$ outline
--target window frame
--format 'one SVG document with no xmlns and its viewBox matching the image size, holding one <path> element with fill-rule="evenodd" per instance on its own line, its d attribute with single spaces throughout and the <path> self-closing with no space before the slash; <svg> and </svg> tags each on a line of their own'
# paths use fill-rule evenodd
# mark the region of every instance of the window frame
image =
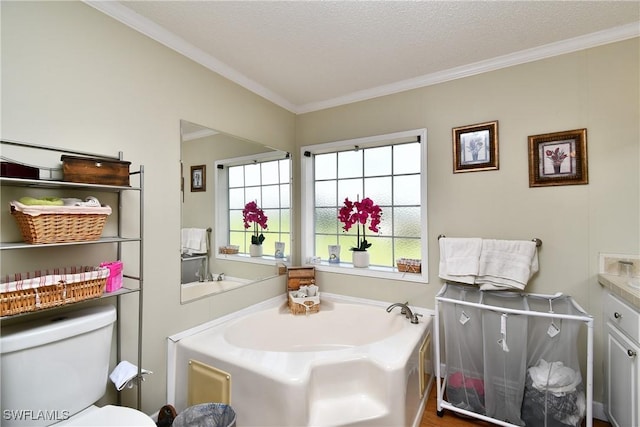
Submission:
<svg viewBox="0 0 640 427">
<path fill-rule="evenodd" d="M 228 254 L 221 254 L 217 248 L 227 245 L 230 231 L 229 216 L 229 191 L 228 168 L 234 166 L 247 165 L 255 162 L 260 163 L 289 159 L 289 216 L 290 220 L 289 229 L 293 226 L 291 218 L 293 213 L 292 186 L 292 160 L 289 153 L 282 151 L 276 151 L 218 160 L 214 164 L 216 173 L 214 175 L 214 185 L 216 189 L 216 194 L 225 195 L 217 198 L 214 210 L 214 222 L 216 227 L 214 252 L 217 259 L 239 261 L 256 264 L 271 265 L 275 262 L 287 264 L 291 263 L 292 231 L 289 232 L 289 241 L 285 242 L 286 251 L 290 253 L 284 258 L 276 258 L 272 255 L 263 255 L 259 257 L 251 257 L 248 253 Z"/>
<path fill-rule="evenodd" d="M 427 176 L 427 132 L 425 128 L 412 130 L 305 146 L 300 148 L 301 168 L 301 232 L 300 257 L 303 263 L 314 265 L 318 271 L 415 282 L 428 283 L 428 265 Z M 372 266 L 364 269 L 360 268 L 355 268 L 349 263 L 342 263 L 338 265 L 330 264 L 325 259 L 318 262 L 313 259 L 315 250 L 315 179 L 313 155 L 345 150 L 347 147 L 362 148 L 369 148 L 392 145 L 410 141 L 411 138 L 419 140 L 421 156 L 420 163 L 420 178 L 421 182 L 420 197 L 420 214 L 422 221 L 420 238 L 421 254 L 421 274 L 400 272 L 396 268 Z"/>
</svg>

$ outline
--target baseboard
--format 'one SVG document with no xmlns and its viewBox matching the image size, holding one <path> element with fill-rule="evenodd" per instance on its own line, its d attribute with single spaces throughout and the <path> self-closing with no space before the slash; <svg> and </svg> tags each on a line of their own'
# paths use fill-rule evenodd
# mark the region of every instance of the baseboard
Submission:
<svg viewBox="0 0 640 427">
<path fill-rule="evenodd" d="M 609 422 L 609 420 L 605 412 L 604 405 L 603 403 L 594 401 L 592 403 L 592 414 L 594 418 L 604 421 Z"/>
</svg>

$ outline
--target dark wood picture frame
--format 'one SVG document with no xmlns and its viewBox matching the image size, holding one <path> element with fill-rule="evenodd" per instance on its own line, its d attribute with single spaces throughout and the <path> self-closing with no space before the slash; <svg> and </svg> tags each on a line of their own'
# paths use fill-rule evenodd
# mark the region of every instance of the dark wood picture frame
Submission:
<svg viewBox="0 0 640 427">
<path fill-rule="evenodd" d="M 452 128 L 453 146 L 453 173 L 480 171 L 495 170 L 499 169 L 498 148 L 498 121 L 493 121 L 477 124 Z"/>
<path fill-rule="evenodd" d="M 196 166 L 191 166 L 191 192 L 206 191 L 206 165 L 198 165 Z"/>
<path fill-rule="evenodd" d="M 587 139 L 587 129 L 583 128 L 573 130 L 528 136 L 529 154 L 529 187 L 588 184 Z"/>
</svg>

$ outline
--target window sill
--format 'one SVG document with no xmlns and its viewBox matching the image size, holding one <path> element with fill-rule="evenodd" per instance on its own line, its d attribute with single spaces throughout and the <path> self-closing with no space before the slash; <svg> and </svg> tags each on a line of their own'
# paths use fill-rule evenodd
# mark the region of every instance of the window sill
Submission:
<svg viewBox="0 0 640 427">
<path fill-rule="evenodd" d="M 221 254 L 216 254 L 216 259 L 257 264 L 268 265 L 274 265 L 280 263 L 287 265 L 291 264 L 288 257 L 282 258 L 275 258 L 274 256 L 270 256 L 264 255 L 260 257 L 252 257 L 247 254 Z"/>
<path fill-rule="evenodd" d="M 396 268 L 375 266 L 371 266 L 367 268 L 356 268 L 350 263 L 331 264 L 325 261 L 326 262 L 307 264 L 310 266 L 314 266 L 318 271 L 342 274 L 362 276 L 402 281 L 425 283 L 428 283 L 428 277 L 426 272 L 419 273 L 399 272 Z"/>
</svg>

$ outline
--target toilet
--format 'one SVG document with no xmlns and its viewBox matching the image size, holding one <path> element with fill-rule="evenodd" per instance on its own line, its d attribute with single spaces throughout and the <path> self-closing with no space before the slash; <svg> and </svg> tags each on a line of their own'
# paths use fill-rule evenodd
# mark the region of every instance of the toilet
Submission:
<svg viewBox="0 0 640 427">
<path fill-rule="evenodd" d="M 149 416 L 132 408 L 109 405 L 100 408 L 94 405 L 105 393 L 107 385 L 113 328 L 116 318 L 116 310 L 112 305 L 92 307 L 61 313 L 2 327 L 0 331 L 0 354 L 1 378 L 0 411 L 3 426 L 112 426 L 156 426 Z"/>
</svg>

